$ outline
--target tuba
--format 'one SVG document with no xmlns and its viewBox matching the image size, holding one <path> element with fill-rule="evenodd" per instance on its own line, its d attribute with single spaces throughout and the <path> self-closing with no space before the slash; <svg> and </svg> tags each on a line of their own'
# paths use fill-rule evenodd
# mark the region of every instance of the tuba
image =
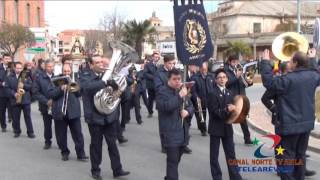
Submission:
<svg viewBox="0 0 320 180">
<path fill-rule="evenodd" d="M 287 33 L 283 33 L 276 37 L 272 44 L 272 51 L 276 58 L 282 61 L 289 61 L 294 53 L 298 51 L 300 51 L 304 53 L 307 53 L 309 46 L 308 40 L 303 36 L 298 33 L 294 32 L 285 32 Z"/>
<path fill-rule="evenodd" d="M 138 56 L 134 49 L 126 44 L 118 41 L 113 41 L 108 44 L 112 50 L 112 57 L 109 66 L 105 71 L 102 77 L 102 81 L 106 82 L 109 80 L 113 80 L 118 84 L 118 89 L 114 89 L 110 86 L 105 87 L 96 93 L 94 97 L 94 104 L 97 111 L 103 114 L 107 115 L 112 113 L 117 107 L 120 102 L 120 96 L 127 86 L 126 75 L 120 73 L 121 70 L 128 66 L 131 62 L 135 62 L 139 60 Z"/>
</svg>

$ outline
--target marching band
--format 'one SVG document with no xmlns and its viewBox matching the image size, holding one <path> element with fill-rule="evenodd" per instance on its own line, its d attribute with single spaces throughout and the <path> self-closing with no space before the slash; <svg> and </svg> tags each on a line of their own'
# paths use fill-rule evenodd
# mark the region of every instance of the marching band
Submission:
<svg viewBox="0 0 320 180">
<path fill-rule="evenodd" d="M 38 67 L 31 77 L 21 63 L 17 62 L 10 68 L 11 57 L 4 54 L 0 65 L 1 127 L 4 133 L 7 129 L 6 111 L 10 105 L 12 112 L 14 137 L 19 137 L 21 133 L 20 122 L 20 114 L 23 110 L 28 138 L 35 138 L 30 111 L 32 97 L 39 102 L 39 110 L 43 118 L 44 128 L 44 149 L 51 149 L 52 139 L 52 122 L 54 122 L 56 140 L 60 150 L 63 161 L 67 161 L 70 152 L 67 146 L 67 127 L 70 128 L 77 155 L 78 161 L 87 161 L 80 119 L 81 112 L 80 97 L 82 98 L 85 122 L 87 122 L 91 138 L 90 155 L 92 177 L 96 179 L 102 179 L 99 166 L 102 160 L 102 143 L 103 137 L 106 139 L 114 177 L 125 176 L 131 172 L 124 170 L 122 166 L 116 140 L 123 144 L 123 129 L 130 119 L 126 114 L 134 107 L 138 124 L 142 124 L 142 117 L 140 113 L 140 97 L 147 93 L 146 105 L 150 116 L 153 111 L 153 101 L 156 101 L 156 108 L 158 112 L 160 143 L 163 151 L 167 156 L 167 170 L 165 179 L 178 179 L 178 165 L 183 153 L 192 153 L 188 147 L 190 122 L 194 113 L 200 131 L 204 137 L 208 131 L 210 138 L 210 160 L 212 179 L 221 179 L 221 169 L 218 161 L 220 141 L 221 139 L 227 161 L 236 159 L 232 125 L 227 123 L 228 118 L 236 110 L 233 100 L 236 95 L 245 95 L 245 88 L 253 84 L 253 80 L 244 78 L 245 72 L 238 69 L 239 60 L 234 54 L 229 57 L 224 67 L 212 72 L 208 72 L 208 65 L 205 61 L 200 68 L 190 65 L 188 69 L 188 82 L 194 82 L 187 88 L 182 81 L 181 72 L 174 67 L 175 57 L 168 55 L 163 56 L 164 64 L 159 66 L 157 63 L 160 56 L 156 51 L 149 62 L 137 72 L 135 65 L 128 69 L 128 73 L 125 78 L 126 86 L 119 97 L 124 103 L 120 102 L 110 114 L 99 112 L 95 106 L 94 97 L 96 93 L 105 88 L 110 87 L 119 91 L 122 79 L 113 79 L 103 80 L 104 74 L 109 67 L 112 57 L 106 58 L 100 56 L 88 57 L 86 63 L 78 73 L 78 78 L 72 70 L 72 60 L 65 58 L 62 66 L 61 75 L 54 74 L 54 62 L 49 60 L 39 60 Z M 271 65 L 268 60 L 270 59 L 269 51 L 265 50 L 261 67 L 261 73 L 264 86 L 268 89 L 261 100 L 272 113 L 272 122 L 275 127 L 276 133 L 282 137 L 281 144 L 288 152 L 285 158 L 300 158 L 305 160 L 305 153 L 310 131 L 313 127 L 314 114 L 310 103 L 313 99 L 315 88 L 320 84 L 320 77 L 315 68 L 309 68 L 309 58 L 315 58 L 315 50 L 310 48 L 308 57 L 302 52 L 292 53 L 292 59 L 288 62 L 282 62 L 281 75 L 273 77 Z M 305 166 L 294 174 L 279 172 L 281 179 L 302 179 L 308 172 Z M 245 144 L 252 144 L 246 120 L 241 123 Z M 238 180 L 242 179 L 235 165 L 228 165 L 230 179 Z M 306 104 L 301 109 L 301 116 L 297 116 L 296 108 L 302 103 Z M 299 148 L 291 149 L 292 145 L 298 145 Z M 120 113 L 124 121 L 120 123 Z M 208 124 L 206 118 L 208 113 L 209 119 Z M 291 120 L 299 117 L 303 119 Z M 295 102 L 285 102 L 291 100 Z M 301 97 L 300 101 L 297 97 Z"/>
<path fill-rule="evenodd" d="M 183 73 L 176 66 L 177 60 L 175 56 L 169 55 L 163 55 L 163 66 L 159 62 L 161 55 L 158 51 L 154 51 L 149 62 L 140 60 L 133 48 L 121 42 L 110 42 L 102 55 L 91 55 L 85 58 L 85 63 L 75 67 L 73 55 L 62 57 L 61 66 L 57 67 L 53 61 L 39 59 L 37 68 L 33 70 L 30 62 L 24 65 L 20 62 L 13 62 L 9 54 L 2 54 L 0 69 L 0 121 L 3 134 L 7 131 L 7 121 L 6 114 L 8 110 L 8 118 L 12 117 L 13 137 L 18 138 L 22 132 L 20 125 L 21 110 L 23 111 L 27 136 L 35 139 L 31 114 L 31 105 L 33 99 L 38 101 L 40 112 L 43 118 L 43 126 L 44 150 L 50 149 L 52 145 L 52 127 L 54 122 L 55 136 L 63 161 L 68 161 L 70 152 L 67 141 L 67 130 L 69 126 L 75 146 L 77 160 L 86 162 L 90 158 L 92 179 L 102 180 L 100 165 L 102 161 L 103 148 L 103 140 L 106 140 L 114 178 L 131 174 L 123 168 L 117 143 L 124 143 L 128 141 L 123 134 L 127 124 L 130 120 L 130 110 L 134 108 L 136 122 L 141 126 L 144 120 L 142 115 L 140 102 L 141 96 L 147 109 L 149 119 L 154 115 L 154 103 L 158 114 L 159 133 L 161 152 L 166 154 L 166 171 L 165 180 L 179 180 L 178 166 L 184 153 L 191 154 L 192 150 L 188 147 L 190 139 L 189 129 L 194 115 L 202 137 L 210 135 L 210 164 L 212 180 L 222 180 L 222 172 L 219 162 L 219 149 L 221 140 L 227 162 L 236 160 L 235 146 L 233 132 L 233 123 L 239 123 L 243 132 L 244 143 L 248 145 L 253 144 L 247 122 L 250 108 L 250 103 L 246 95 L 246 88 L 252 86 L 257 67 L 256 62 L 242 66 L 239 60 L 239 54 L 232 54 L 227 57 L 224 65 L 211 73 L 208 63 L 208 59 L 201 59 L 195 63 L 184 63 Z M 282 138 L 279 146 L 285 149 L 282 159 L 286 160 L 299 159 L 303 161 L 303 166 L 285 166 L 277 163 L 277 167 L 288 170 L 277 172 L 282 180 L 302 180 L 306 177 L 316 174 L 306 169 L 306 153 L 310 132 L 314 128 L 315 114 L 315 92 L 320 83 L 319 70 L 315 66 L 316 49 L 310 48 L 307 41 L 297 33 L 284 33 L 277 37 L 272 46 L 273 58 L 268 48 L 264 51 L 260 65 L 262 81 L 266 91 L 262 97 L 262 102 L 272 113 L 272 122 L 276 134 Z M 183 40 L 189 39 L 184 44 L 191 53 L 200 52 L 210 40 L 205 40 L 206 28 L 200 28 L 202 37 L 198 37 L 196 26 L 202 26 L 188 19 L 188 30 L 185 30 Z M 89 158 L 85 151 L 85 140 L 82 132 L 81 117 L 82 113 L 89 129 L 90 137 Z M 227 163 L 230 180 L 242 180 L 238 166 L 234 164 Z M 280 60 L 281 69 L 275 72 L 270 62 L 272 58 Z M 202 43 L 203 47 L 197 47 L 197 43 Z M 140 65 L 140 70 L 136 69 L 134 65 Z M 56 68 L 62 73 L 54 73 Z"/>
</svg>

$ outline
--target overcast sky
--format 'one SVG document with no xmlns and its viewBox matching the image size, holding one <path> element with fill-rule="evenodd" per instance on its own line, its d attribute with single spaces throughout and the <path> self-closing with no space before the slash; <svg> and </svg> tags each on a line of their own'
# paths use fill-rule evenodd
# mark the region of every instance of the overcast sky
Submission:
<svg viewBox="0 0 320 180">
<path fill-rule="evenodd" d="M 55 1 L 45 1 L 45 18 L 47 23 L 51 28 L 52 33 L 56 33 L 65 29 L 90 29 L 97 28 L 100 19 L 104 14 L 113 12 L 116 7 L 117 11 L 127 19 L 132 19 L 143 20 L 151 17 L 153 11 L 156 11 L 156 15 L 163 20 L 163 25 L 174 25 L 173 12 L 173 3 L 168 0 L 158 1 L 113 1 Z M 204 1 L 206 12 L 211 12 L 216 10 L 218 2 L 220 1 L 208 0 Z"/>
</svg>

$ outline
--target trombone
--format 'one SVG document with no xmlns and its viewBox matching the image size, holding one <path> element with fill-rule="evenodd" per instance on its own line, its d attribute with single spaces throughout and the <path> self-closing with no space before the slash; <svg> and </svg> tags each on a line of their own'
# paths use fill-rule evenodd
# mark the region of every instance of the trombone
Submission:
<svg viewBox="0 0 320 180">
<path fill-rule="evenodd" d="M 71 93 L 76 92 L 80 90 L 80 86 L 79 85 L 75 80 L 75 74 L 76 73 L 72 72 L 72 79 L 70 80 L 69 76 L 68 78 L 68 82 L 67 87 L 68 88 L 64 89 L 64 93 L 62 107 L 62 112 L 64 116 L 65 116 L 67 112 L 68 102 L 70 91 Z"/>
</svg>

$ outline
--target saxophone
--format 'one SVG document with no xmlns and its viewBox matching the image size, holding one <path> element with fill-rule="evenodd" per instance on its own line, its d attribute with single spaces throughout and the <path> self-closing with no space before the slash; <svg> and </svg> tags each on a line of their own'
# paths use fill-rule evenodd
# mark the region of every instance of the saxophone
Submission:
<svg viewBox="0 0 320 180">
<path fill-rule="evenodd" d="M 133 84 L 131 86 L 131 93 L 133 93 L 134 94 L 136 90 L 137 86 L 137 79 L 136 74 L 136 70 L 132 70 L 132 72 Z"/>
<path fill-rule="evenodd" d="M 27 76 L 27 72 L 28 71 L 24 70 L 20 73 L 20 75 L 18 79 L 17 94 L 18 94 L 16 98 L 16 104 L 21 104 L 22 102 L 23 95 L 25 94 L 25 90 L 23 89 L 24 87 L 24 81 L 26 80 Z"/>
</svg>

